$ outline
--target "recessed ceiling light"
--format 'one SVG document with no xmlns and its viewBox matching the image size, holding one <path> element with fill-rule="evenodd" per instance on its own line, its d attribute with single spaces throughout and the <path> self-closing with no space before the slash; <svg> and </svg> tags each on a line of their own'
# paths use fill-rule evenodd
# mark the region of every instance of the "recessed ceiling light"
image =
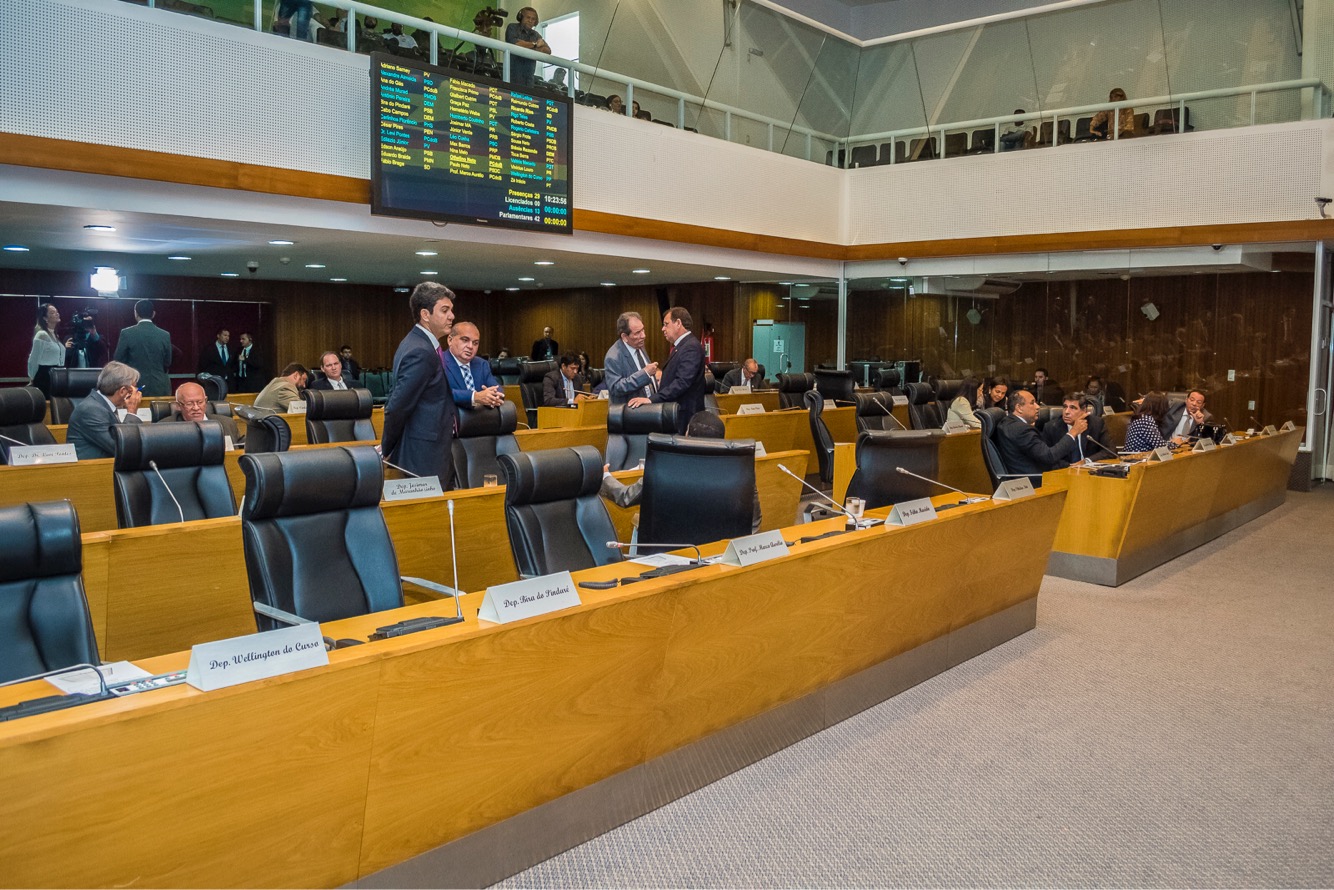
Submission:
<svg viewBox="0 0 1334 890">
<path fill-rule="evenodd" d="M 334 277 L 329 279 L 332 282 L 346 282 L 348 279 L 344 277 Z"/>
<path fill-rule="evenodd" d="M 291 240 L 281 239 L 268 240 L 268 244 L 276 246 L 290 246 L 295 244 L 295 242 Z"/>
<path fill-rule="evenodd" d="M 618 285 L 615 282 L 605 281 L 601 282 L 601 286 L 608 287 L 613 287 Z"/>
<path fill-rule="evenodd" d="M 313 269 L 322 269 L 326 268 L 326 264 L 316 264 L 306 264 L 304 268 Z"/>
<path fill-rule="evenodd" d="M 631 274 L 648 274 L 652 271 L 648 269 L 634 269 Z"/>
<path fill-rule="evenodd" d="M 414 253 L 419 256 L 437 256 L 439 252 L 431 250 L 419 250 Z"/>
<path fill-rule="evenodd" d="M 506 291 L 513 292 L 519 291 L 522 289 L 516 286 L 508 287 L 507 286 Z"/>
<path fill-rule="evenodd" d="M 432 270 L 424 270 L 419 274 L 426 276 L 430 276 L 439 275 L 438 271 Z"/>
<path fill-rule="evenodd" d="M 409 293 L 410 289 L 406 287 L 395 287 L 394 290 L 395 293 Z"/>
<path fill-rule="evenodd" d="M 101 232 L 112 232 L 116 231 L 115 226 L 100 224 L 89 224 L 82 227 L 86 230 Z"/>
<path fill-rule="evenodd" d="M 554 261 L 534 261 L 534 265 L 541 266 L 551 266 L 555 265 Z"/>
<path fill-rule="evenodd" d="M 728 276 L 714 276 L 714 281 L 730 281 L 732 277 Z"/>
<path fill-rule="evenodd" d="M 5 245 L 3 248 L 4 251 L 15 252 L 29 252 L 30 249 L 25 246 L 15 244 L 13 245 Z"/>
<path fill-rule="evenodd" d="M 222 277 L 239 277 L 239 273 L 233 272 L 223 272 L 225 273 L 220 273 Z"/>
<path fill-rule="evenodd" d="M 172 255 L 167 257 L 168 260 L 175 261 L 187 261 L 192 259 L 192 257 L 183 255 Z"/>
<path fill-rule="evenodd" d="M 791 286 L 795 282 L 789 281 L 781 281 L 777 283 L 781 286 Z"/>
<path fill-rule="evenodd" d="M 521 282 L 531 282 L 535 281 L 535 278 L 531 277 L 519 277 L 517 280 Z"/>
</svg>

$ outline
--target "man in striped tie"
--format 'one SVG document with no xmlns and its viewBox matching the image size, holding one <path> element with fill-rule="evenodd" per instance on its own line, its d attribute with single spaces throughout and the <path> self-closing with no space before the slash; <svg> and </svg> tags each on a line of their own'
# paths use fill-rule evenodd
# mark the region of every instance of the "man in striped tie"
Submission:
<svg viewBox="0 0 1334 890">
<path fill-rule="evenodd" d="M 646 328 L 639 313 L 629 311 L 621 314 L 616 321 L 618 339 L 609 349 L 604 360 L 604 379 L 611 403 L 621 403 L 636 397 L 651 398 L 656 387 L 657 363 L 649 361 L 643 349 L 646 338 Z"/>
<path fill-rule="evenodd" d="M 448 351 L 445 356 L 444 363 L 455 403 L 460 408 L 485 407 L 498 407 L 504 400 L 504 391 L 492 373 L 489 362 L 477 356 L 480 345 L 480 332 L 475 324 L 465 321 L 454 323 L 448 339 Z"/>
</svg>

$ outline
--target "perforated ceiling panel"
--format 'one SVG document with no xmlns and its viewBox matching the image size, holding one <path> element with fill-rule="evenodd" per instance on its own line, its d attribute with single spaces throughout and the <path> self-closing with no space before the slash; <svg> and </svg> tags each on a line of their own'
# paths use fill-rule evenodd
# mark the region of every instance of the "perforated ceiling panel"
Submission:
<svg viewBox="0 0 1334 890">
<path fill-rule="evenodd" d="M 82 0 L 9 0 L 0 4 L 0 33 L 6 36 L 5 62 L 0 70 L 0 129 L 9 132 L 364 178 L 369 174 L 368 58 L 173 13 L 119 3 Z M 95 40 L 58 39 L 70 35 L 95 35 Z"/>
</svg>

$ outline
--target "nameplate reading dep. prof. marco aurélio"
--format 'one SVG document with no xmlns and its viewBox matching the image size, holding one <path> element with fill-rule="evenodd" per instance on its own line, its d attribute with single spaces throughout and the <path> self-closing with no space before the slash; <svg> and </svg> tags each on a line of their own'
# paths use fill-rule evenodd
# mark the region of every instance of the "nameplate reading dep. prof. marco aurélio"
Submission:
<svg viewBox="0 0 1334 890">
<path fill-rule="evenodd" d="M 787 555 L 789 551 L 780 531 L 773 530 L 734 539 L 729 542 L 727 549 L 719 561 L 722 564 L 736 566 L 748 566 Z"/>
<path fill-rule="evenodd" d="M 329 664 L 319 623 L 311 622 L 290 627 L 197 645 L 192 648 L 186 683 L 204 692 Z"/>
<path fill-rule="evenodd" d="M 488 587 L 479 614 L 479 620 L 502 624 L 581 605 L 571 573 L 566 571 L 529 579 Z"/>
</svg>

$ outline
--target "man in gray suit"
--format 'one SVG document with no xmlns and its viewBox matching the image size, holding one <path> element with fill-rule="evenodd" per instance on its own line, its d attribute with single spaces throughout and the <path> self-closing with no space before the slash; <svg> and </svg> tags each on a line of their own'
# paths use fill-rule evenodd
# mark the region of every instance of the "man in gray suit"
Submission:
<svg viewBox="0 0 1334 890">
<path fill-rule="evenodd" d="M 137 370 L 121 362 L 113 361 L 106 364 L 100 371 L 94 391 L 80 401 L 71 415 L 67 430 L 67 442 L 74 445 L 78 461 L 115 457 L 115 445 L 111 427 L 119 423 L 139 423 L 139 418 L 135 414 L 142 395 L 136 387 L 141 375 Z M 126 412 L 122 420 L 121 411 Z"/>
<path fill-rule="evenodd" d="M 118 339 L 114 359 L 138 370 L 141 376 L 144 394 L 151 396 L 165 396 L 171 394 L 168 371 L 172 358 L 171 338 L 168 332 L 156 326 L 153 321 L 155 310 L 151 300 L 140 300 L 134 305 L 135 325 L 122 330 Z"/>
<path fill-rule="evenodd" d="M 443 363 L 444 349 L 441 345 L 453 328 L 453 291 L 437 282 L 422 282 L 411 292 L 410 307 L 415 323 L 396 350 L 393 364 L 395 384 L 385 407 L 381 453 L 387 461 L 415 475 L 437 477 L 444 489 L 450 486 L 453 473 L 451 442 L 457 417 L 453 395 Z"/>
<path fill-rule="evenodd" d="M 604 381 L 611 403 L 622 403 L 634 397 L 651 397 L 656 384 L 655 375 L 658 369 L 657 363 L 649 361 L 643 349 L 647 331 L 640 315 L 635 312 L 624 312 L 616 320 L 618 339 L 607 351 L 604 361 Z"/>
</svg>

